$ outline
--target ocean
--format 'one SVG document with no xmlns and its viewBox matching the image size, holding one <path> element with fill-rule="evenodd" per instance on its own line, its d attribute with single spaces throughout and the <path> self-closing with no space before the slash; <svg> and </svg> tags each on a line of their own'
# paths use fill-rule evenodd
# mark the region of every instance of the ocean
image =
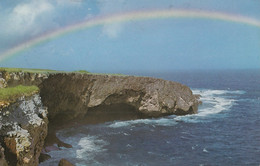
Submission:
<svg viewBox="0 0 260 166">
<path fill-rule="evenodd" d="M 202 103 L 199 108 L 198 114 L 182 116 L 177 116 L 173 115 L 159 118 L 131 120 L 125 121 L 114 121 L 97 124 L 90 124 L 64 129 L 57 132 L 57 136 L 63 141 L 72 145 L 74 148 L 63 148 L 57 151 L 52 151 L 48 153 L 52 158 L 40 164 L 42 166 L 57 165 L 61 158 L 65 158 L 77 166 L 164 166 L 181 165 L 188 166 L 192 165 L 197 166 L 213 166 L 217 165 L 236 166 L 243 166 L 247 165 L 260 166 L 260 70 L 227 70 L 215 71 L 211 71 L 187 71 L 160 73 L 137 73 L 137 75 L 145 75 L 179 82 L 189 86 L 192 90 L 194 94 L 200 94 Z"/>
</svg>

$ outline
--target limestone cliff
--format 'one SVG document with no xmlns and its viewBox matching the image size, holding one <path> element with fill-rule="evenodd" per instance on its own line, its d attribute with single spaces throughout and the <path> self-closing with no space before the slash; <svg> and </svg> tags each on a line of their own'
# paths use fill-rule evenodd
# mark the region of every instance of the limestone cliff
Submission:
<svg viewBox="0 0 260 166">
<path fill-rule="evenodd" d="M 25 97 L 20 98 L 15 102 L 11 104 L 7 107 L 1 110 L 0 111 L 0 142 L 4 149 L 5 159 L 1 160 L 4 162 L 7 161 L 9 166 L 34 166 L 38 165 L 38 158 L 42 149 L 47 132 L 47 126 L 48 122 L 47 115 L 47 109 L 42 106 L 41 100 L 38 94 L 32 95 L 34 96 L 23 98 Z"/>
<path fill-rule="evenodd" d="M 115 113 L 120 114 L 124 113 L 124 111 L 128 114 L 127 110 L 131 110 L 137 114 L 154 117 L 159 116 L 172 114 L 181 115 L 197 113 L 198 101 L 190 89 L 186 86 L 176 82 L 146 77 L 122 76 L 100 75 L 70 74 L 56 74 L 54 75 L 50 75 L 49 78 L 44 80 L 40 87 L 42 100 L 45 106 L 49 107 L 49 117 L 52 121 L 58 117 L 64 120 L 70 120 L 77 117 L 84 117 L 101 114 L 107 115 L 111 110 L 111 114 L 115 115 Z M 118 111 L 113 113 L 116 109 L 120 109 Z"/>
<path fill-rule="evenodd" d="M 47 128 L 51 129 L 48 134 L 47 141 L 63 146 L 65 146 L 56 142 L 60 141 L 55 137 L 55 127 L 65 124 L 74 120 L 82 120 L 86 123 L 114 120 L 134 119 L 148 117 L 155 117 L 173 114 L 178 115 L 192 114 L 197 112 L 199 102 L 196 95 L 193 95 L 191 90 L 186 86 L 176 82 L 146 77 L 123 76 L 101 75 L 66 73 L 50 74 L 0 71 L 0 89 L 7 86 L 24 85 L 38 85 L 40 88 L 40 95 L 37 94 L 30 97 L 22 98 L 0 110 L 0 164 L 16 165 L 18 166 L 23 165 L 34 166 L 38 165 L 38 159 L 44 143 L 44 140 L 47 134 Z M 48 107 L 48 119 L 47 116 L 47 110 L 44 106 Z M 52 126 L 47 126 L 48 120 Z"/>
</svg>

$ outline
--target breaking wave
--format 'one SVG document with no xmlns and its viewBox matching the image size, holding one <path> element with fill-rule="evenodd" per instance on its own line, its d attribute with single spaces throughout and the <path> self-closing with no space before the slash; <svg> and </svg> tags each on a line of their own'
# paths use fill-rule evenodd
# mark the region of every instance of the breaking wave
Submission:
<svg viewBox="0 0 260 166">
<path fill-rule="evenodd" d="M 177 124 L 181 121 L 191 123 L 196 123 L 198 122 L 208 120 L 204 117 L 207 117 L 211 115 L 220 113 L 220 112 L 229 110 L 235 103 L 237 96 L 241 95 L 245 93 L 245 91 L 241 91 L 237 90 L 235 91 L 225 90 L 221 90 L 199 89 L 194 89 L 192 93 L 201 95 L 200 99 L 202 103 L 199 107 L 199 109 L 197 114 L 182 116 L 177 116 L 173 115 L 161 118 L 151 119 L 141 119 L 137 120 L 121 121 L 115 121 L 109 124 L 108 126 L 114 128 L 125 127 L 130 126 L 134 126 L 138 124 L 142 124 L 160 126 L 173 126 Z"/>
<path fill-rule="evenodd" d="M 88 157 L 86 158 L 90 159 L 98 153 L 103 152 L 107 149 L 102 148 L 108 143 L 101 139 L 99 139 L 95 136 L 87 136 L 89 137 L 84 137 L 79 140 L 78 145 L 79 147 L 77 151 L 76 149 L 76 158 L 82 159 L 83 158 Z"/>
</svg>

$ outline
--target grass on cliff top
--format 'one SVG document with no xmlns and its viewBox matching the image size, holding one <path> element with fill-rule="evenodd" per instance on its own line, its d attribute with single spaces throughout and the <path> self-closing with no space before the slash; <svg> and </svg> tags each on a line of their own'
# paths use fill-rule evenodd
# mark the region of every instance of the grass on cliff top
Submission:
<svg viewBox="0 0 260 166">
<path fill-rule="evenodd" d="M 1 88 L 0 89 L 0 101 L 9 101 L 9 102 L 13 101 L 18 98 L 22 96 L 29 96 L 33 94 L 34 94 L 39 91 L 39 88 L 36 86 L 27 86 L 19 85 L 15 87 Z"/>
<path fill-rule="evenodd" d="M 54 73 L 52 74 L 59 73 L 78 73 L 85 74 L 89 74 L 91 73 L 85 70 L 81 70 L 70 72 L 65 71 L 61 71 L 46 69 L 37 69 L 21 68 L 10 68 L 0 67 L 0 73 L 1 71 L 12 72 L 21 72 L 36 73 Z"/>
<path fill-rule="evenodd" d="M 19 68 L 8 68 L 0 67 L 0 71 L 15 72 L 22 72 L 37 73 L 58 73 L 63 71 L 50 70 L 48 69 L 35 69 Z"/>
<path fill-rule="evenodd" d="M 10 68 L 0 67 L 0 73 L 1 71 L 12 72 L 21 72 L 38 73 L 53 73 L 51 74 L 60 73 L 76 73 L 85 74 L 100 75 L 104 75 L 121 76 L 126 76 L 128 75 L 117 73 L 92 73 L 88 71 L 84 70 L 70 71 L 72 72 L 66 71 L 61 71 L 46 69 L 35 69 L 19 68 Z"/>
</svg>

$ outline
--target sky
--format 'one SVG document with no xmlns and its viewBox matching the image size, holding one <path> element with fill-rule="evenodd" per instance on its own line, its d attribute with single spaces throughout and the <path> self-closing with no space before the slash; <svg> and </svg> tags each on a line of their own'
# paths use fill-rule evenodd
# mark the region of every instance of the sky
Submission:
<svg viewBox="0 0 260 166">
<path fill-rule="evenodd" d="M 144 19 L 138 20 L 132 19 L 122 22 L 107 22 L 88 28 L 83 28 L 55 38 L 47 40 L 36 45 L 15 53 L 7 58 L 0 60 L 0 67 L 37 68 L 72 71 L 77 70 L 85 70 L 93 72 L 111 73 L 123 73 L 139 71 L 152 72 L 169 72 L 179 70 L 243 69 L 260 69 L 260 27 L 250 25 L 246 24 L 213 19 L 191 18 L 181 17 L 183 18 L 162 18 Z M 53 32 L 79 23 L 93 20 L 103 17 L 108 17 L 141 11 L 171 10 L 202 11 L 224 13 L 241 17 L 247 17 L 256 20 L 260 22 L 260 0 L 159 0 L 46 0 L 13 0 L 11 1 L 0 1 L 0 58 L 8 51 L 22 44 Z"/>
</svg>

